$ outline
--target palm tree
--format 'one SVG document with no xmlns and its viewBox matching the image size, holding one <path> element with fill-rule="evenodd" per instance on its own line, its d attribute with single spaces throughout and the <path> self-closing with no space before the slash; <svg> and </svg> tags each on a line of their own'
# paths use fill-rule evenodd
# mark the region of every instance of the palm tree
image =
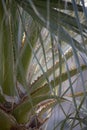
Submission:
<svg viewBox="0 0 87 130">
<path fill-rule="evenodd" d="M 62 129 L 60 130 L 67 129 L 71 130 L 74 129 L 86 129 L 87 125 L 86 121 L 87 119 L 87 101 L 86 97 L 87 93 L 86 88 L 86 74 L 87 64 L 86 60 L 87 56 L 86 45 L 87 38 L 86 34 L 87 30 L 86 22 L 87 18 L 87 11 L 85 7 L 85 2 L 82 0 L 76 2 L 75 0 L 70 1 L 52 0 L 17 0 L 1 0 L 0 3 L 0 128 L 3 130 L 17 130 L 40 129 Z M 77 87 L 76 84 L 78 80 L 81 84 Z M 57 111 L 61 114 L 62 118 L 58 116 Z M 66 107 L 66 106 L 70 107 L 68 112 Z M 58 118 L 53 118 L 57 114 Z"/>
</svg>

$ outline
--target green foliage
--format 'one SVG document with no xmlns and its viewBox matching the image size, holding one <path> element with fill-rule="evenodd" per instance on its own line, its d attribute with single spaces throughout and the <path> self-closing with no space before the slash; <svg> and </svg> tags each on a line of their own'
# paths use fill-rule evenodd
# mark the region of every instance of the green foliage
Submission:
<svg viewBox="0 0 87 130">
<path fill-rule="evenodd" d="M 44 120 L 43 115 L 46 114 L 45 118 L 50 118 L 46 124 L 48 125 L 47 129 L 50 129 L 49 124 L 50 119 L 52 118 L 51 124 L 53 123 L 53 119 L 49 113 L 49 109 L 53 115 L 52 108 L 54 111 L 56 105 L 58 105 L 65 117 L 59 121 L 55 128 L 55 122 L 53 128 L 56 129 L 58 125 L 61 130 L 68 128 L 73 129 L 78 127 L 85 129 L 87 125 L 86 121 L 87 111 L 86 112 L 87 98 L 86 100 L 87 94 L 86 80 L 82 73 L 87 72 L 87 52 L 86 48 L 87 36 L 87 25 L 85 24 L 87 19 L 87 12 L 83 2 L 81 0 L 82 6 L 74 0 L 70 1 L 54 0 L 20 0 L 2 0 L 0 3 L 0 127 L 2 130 L 21 129 L 29 129 L 30 118 L 32 118 L 32 115 L 36 115 L 39 118 Z M 66 112 L 66 108 L 62 104 L 67 102 L 72 104 L 74 108 L 70 113 Z M 82 85 L 77 87 L 79 88 L 77 92 L 76 90 L 75 92 L 74 83 L 78 82 L 79 76 L 82 83 Z M 71 60 L 71 59 L 73 59 L 73 64 Z M 38 129 L 40 126 L 36 126 Z M 65 86 L 65 81 L 67 83 Z M 43 122 L 41 126 L 42 127 Z"/>
</svg>

